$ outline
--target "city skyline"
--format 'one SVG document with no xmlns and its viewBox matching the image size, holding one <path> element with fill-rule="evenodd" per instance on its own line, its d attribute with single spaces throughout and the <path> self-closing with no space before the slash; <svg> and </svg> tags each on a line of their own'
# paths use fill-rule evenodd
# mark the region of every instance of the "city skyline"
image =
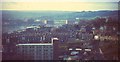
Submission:
<svg viewBox="0 0 120 62">
<path fill-rule="evenodd" d="M 78 60 L 82 61 L 97 60 L 115 60 L 115 61 L 119 60 L 118 48 L 118 39 L 119 41 L 118 35 L 120 35 L 120 33 L 118 28 L 120 25 L 119 16 L 118 14 L 120 10 L 119 7 L 120 0 L 0 0 L 1 22 L 1 26 L 0 35 L 1 33 L 0 40 L 1 40 L 0 45 L 0 61 L 4 62 L 5 61 L 13 60 L 18 61 L 38 60 L 42 60 L 43 62 L 47 60 L 49 62 L 49 60 L 61 61 L 66 60 L 64 61 L 71 60 Z"/>
</svg>

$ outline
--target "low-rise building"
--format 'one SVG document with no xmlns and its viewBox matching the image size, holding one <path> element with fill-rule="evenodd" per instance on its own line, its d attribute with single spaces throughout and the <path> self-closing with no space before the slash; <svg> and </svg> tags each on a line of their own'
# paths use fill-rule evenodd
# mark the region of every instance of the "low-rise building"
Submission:
<svg viewBox="0 0 120 62">
<path fill-rule="evenodd" d="M 19 57 L 19 54 L 25 55 L 22 57 L 26 57 L 22 60 L 51 60 L 53 59 L 53 44 L 51 43 L 29 43 L 25 44 L 19 44 L 15 45 L 17 46 L 17 54 Z M 26 58 L 27 58 L 28 59 L 26 59 Z"/>
</svg>

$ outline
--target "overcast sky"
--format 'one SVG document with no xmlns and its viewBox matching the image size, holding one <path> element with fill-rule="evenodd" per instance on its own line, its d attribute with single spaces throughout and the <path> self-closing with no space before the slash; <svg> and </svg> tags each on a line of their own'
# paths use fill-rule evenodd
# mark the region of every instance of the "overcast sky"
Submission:
<svg viewBox="0 0 120 62">
<path fill-rule="evenodd" d="M 31 2 L 29 1 L 36 2 L 44 2 L 42 1 L 47 2 L 56 2 L 54 1 L 59 2 L 66 2 L 64 1 L 69 2 L 67 1 L 72 2 L 116 2 L 120 1 L 120 0 L 1 0 L 4 2 L 24 2 L 22 1 L 27 2 Z"/>
<path fill-rule="evenodd" d="M 50 10 L 54 11 L 52 10 L 59 11 L 89 11 L 104 10 L 117 10 L 118 8 L 118 3 L 116 3 L 120 0 L 1 0 L 3 1 L 2 4 L 0 4 L 2 7 L 1 9 L 0 7 L 0 10 L 42 10 L 42 11 L 46 10 Z"/>
<path fill-rule="evenodd" d="M 95 3 L 91 2 L 4 2 L 2 6 L 2 9 L 5 10 L 49 10 L 64 11 L 84 11 L 82 10 L 89 11 L 104 10 L 117 10 L 118 8 L 118 7 L 117 3 L 110 3 L 106 2 L 108 3 L 104 2 L 93 2 Z"/>
</svg>

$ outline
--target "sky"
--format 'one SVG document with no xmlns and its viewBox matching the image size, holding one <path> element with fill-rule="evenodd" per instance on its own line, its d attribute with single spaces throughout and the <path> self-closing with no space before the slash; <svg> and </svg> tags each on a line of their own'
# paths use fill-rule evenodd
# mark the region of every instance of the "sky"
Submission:
<svg viewBox="0 0 120 62">
<path fill-rule="evenodd" d="M 1 0 L 4 2 L 116 2 L 120 1 L 120 0 Z"/>
<path fill-rule="evenodd" d="M 48 10 L 55 11 L 89 11 L 104 10 L 117 10 L 118 8 L 118 4 L 116 3 L 120 0 L 28 0 L 30 1 L 26 0 L 19 0 L 21 1 L 17 0 L 2 0 L 2 6 L 1 10 L 20 10 L 18 11 L 25 10 L 23 11 L 28 10 L 39 10 L 43 11 L 45 10 L 50 11 Z"/>
</svg>

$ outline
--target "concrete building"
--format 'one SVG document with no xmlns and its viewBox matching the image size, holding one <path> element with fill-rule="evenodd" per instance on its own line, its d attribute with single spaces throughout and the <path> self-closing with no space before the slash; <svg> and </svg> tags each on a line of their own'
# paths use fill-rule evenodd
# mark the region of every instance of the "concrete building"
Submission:
<svg viewBox="0 0 120 62">
<path fill-rule="evenodd" d="M 53 42 L 54 40 L 57 40 L 57 38 L 52 38 L 51 40 L 52 42 L 50 43 L 28 43 L 24 44 L 26 43 L 22 44 L 18 44 L 16 45 L 17 47 L 17 55 L 19 56 L 20 55 L 24 55 L 22 56 L 26 58 L 22 59 L 23 60 L 53 60 Z"/>
<path fill-rule="evenodd" d="M 27 44 L 19 44 L 15 45 L 17 46 L 17 55 L 21 54 L 25 56 L 22 57 L 26 57 L 22 60 L 52 60 L 53 58 L 53 45 L 50 43 L 31 43 Z M 27 58 L 29 59 L 26 59 Z"/>
</svg>

